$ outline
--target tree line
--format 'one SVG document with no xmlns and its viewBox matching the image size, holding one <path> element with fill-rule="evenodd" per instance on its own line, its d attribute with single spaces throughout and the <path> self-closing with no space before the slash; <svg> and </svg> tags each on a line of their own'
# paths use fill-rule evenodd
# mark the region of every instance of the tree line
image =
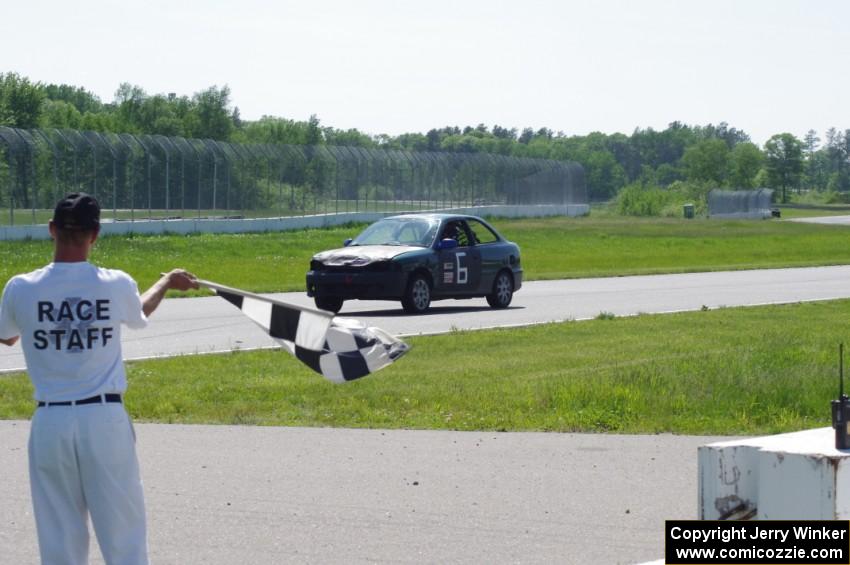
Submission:
<svg viewBox="0 0 850 565">
<path fill-rule="evenodd" d="M 119 85 L 111 102 L 105 102 L 80 86 L 35 83 L 15 73 L 0 73 L 0 125 L 21 128 L 63 128 L 119 133 L 154 134 L 246 143 L 353 145 L 374 148 L 480 153 L 574 161 L 585 167 L 589 195 L 594 201 L 614 198 L 625 189 L 680 190 L 684 187 L 741 189 L 773 187 L 785 202 L 794 192 L 817 191 L 836 201 L 846 201 L 850 190 L 850 130 L 828 129 L 822 138 L 811 129 L 802 140 L 789 133 L 776 133 L 761 147 L 753 143 L 745 132 L 725 123 L 700 125 L 672 122 L 663 130 L 637 128 L 631 133 L 569 135 L 546 128 L 509 128 L 498 125 L 434 128 L 425 133 L 410 132 L 393 137 L 385 134 L 371 135 L 355 129 L 342 130 L 322 125 L 315 115 L 303 122 L 269 115 L 253 121 L 243 120 L 227 86 L 211 86 L 190 96 L 173 94 L 149 94 L 142 87 L 126 83 Z"/>
</svg>

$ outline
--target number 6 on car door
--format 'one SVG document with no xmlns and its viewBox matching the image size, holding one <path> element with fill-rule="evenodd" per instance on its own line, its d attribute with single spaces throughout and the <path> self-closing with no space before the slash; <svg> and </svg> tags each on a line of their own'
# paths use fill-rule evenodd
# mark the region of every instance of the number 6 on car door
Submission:
<svg viewBox="0 0 850 565">
<path fill-rule="evenodd" d="M 457 252 L 455 256 L 457 264 L 457 273 L 456 284 L 467 284 L 468 280 L 468 271 L 467 267 L 461 265 L 461 258 L 466 256 L 466 252 Z"/>
</svg>

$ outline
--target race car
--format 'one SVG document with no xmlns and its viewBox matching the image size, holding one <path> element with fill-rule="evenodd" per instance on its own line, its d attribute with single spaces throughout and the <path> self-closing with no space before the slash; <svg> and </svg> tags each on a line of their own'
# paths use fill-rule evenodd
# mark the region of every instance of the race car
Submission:
<svg viewBox="0 0 850 565">
<path fill-rule="evenodd" d="M 344 301 L 354 299 L 400 300 L 404 310 L 409 313 L 424 313 L 433 300 L 485 297 L 492 308 L 505 308 L 510 305 L 514 293 L 521 288 L 523 273 L 518 245 L 505 239 L 487 221 L 475 216 L 452 214 L 405 214 L 382 219 L 369 226 L 353 240 L 346 240 L 342 248 L 324 251 L 313 256 L 306 278 L 308 296 L 313 297 L 318 308 L 336 313 L 342 308 Z"/>
</svg>

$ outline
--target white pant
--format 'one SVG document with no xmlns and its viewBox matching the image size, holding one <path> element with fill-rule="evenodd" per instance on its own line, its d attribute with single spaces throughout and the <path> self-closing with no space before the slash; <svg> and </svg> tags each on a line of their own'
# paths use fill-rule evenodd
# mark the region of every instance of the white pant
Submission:
<svg viewBox="0 0 850 565">
<path fill-rule="evenodd" d="M 144 501 L 135 446 L 135 437 L 128 415 L 121 403 L 38 407 L 33 415 L 29 444 L 30 483 L 41 558 L 43 565 L 82 565 L 88 562 L 89 534 L 87 521 L 89 514 L 105 561 L 108 565 L 148 564 Z"/>
</svg>

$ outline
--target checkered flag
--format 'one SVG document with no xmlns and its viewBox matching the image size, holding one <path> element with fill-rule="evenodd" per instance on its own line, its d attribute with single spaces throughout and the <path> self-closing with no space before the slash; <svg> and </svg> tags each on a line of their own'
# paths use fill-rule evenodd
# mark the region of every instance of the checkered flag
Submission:
<svg viewBox="0 0 850 565">
<path fill-rule="evenodd" d="M 378 328 L 368 327 L 356 320 L 335 317 L 329 312 L 296 306 L 242 290 L 226 287 L 209 281 L 199 280 L 199 284 L 213 290 L 220 296 L 240 309 L 244 314 L 267 332 L 271 337 L 302 362 L 332 382 L 340 383 L 360 378 L 387 366 L 407 352 L 409 348 L 407 344 Z"/>
</svg>

